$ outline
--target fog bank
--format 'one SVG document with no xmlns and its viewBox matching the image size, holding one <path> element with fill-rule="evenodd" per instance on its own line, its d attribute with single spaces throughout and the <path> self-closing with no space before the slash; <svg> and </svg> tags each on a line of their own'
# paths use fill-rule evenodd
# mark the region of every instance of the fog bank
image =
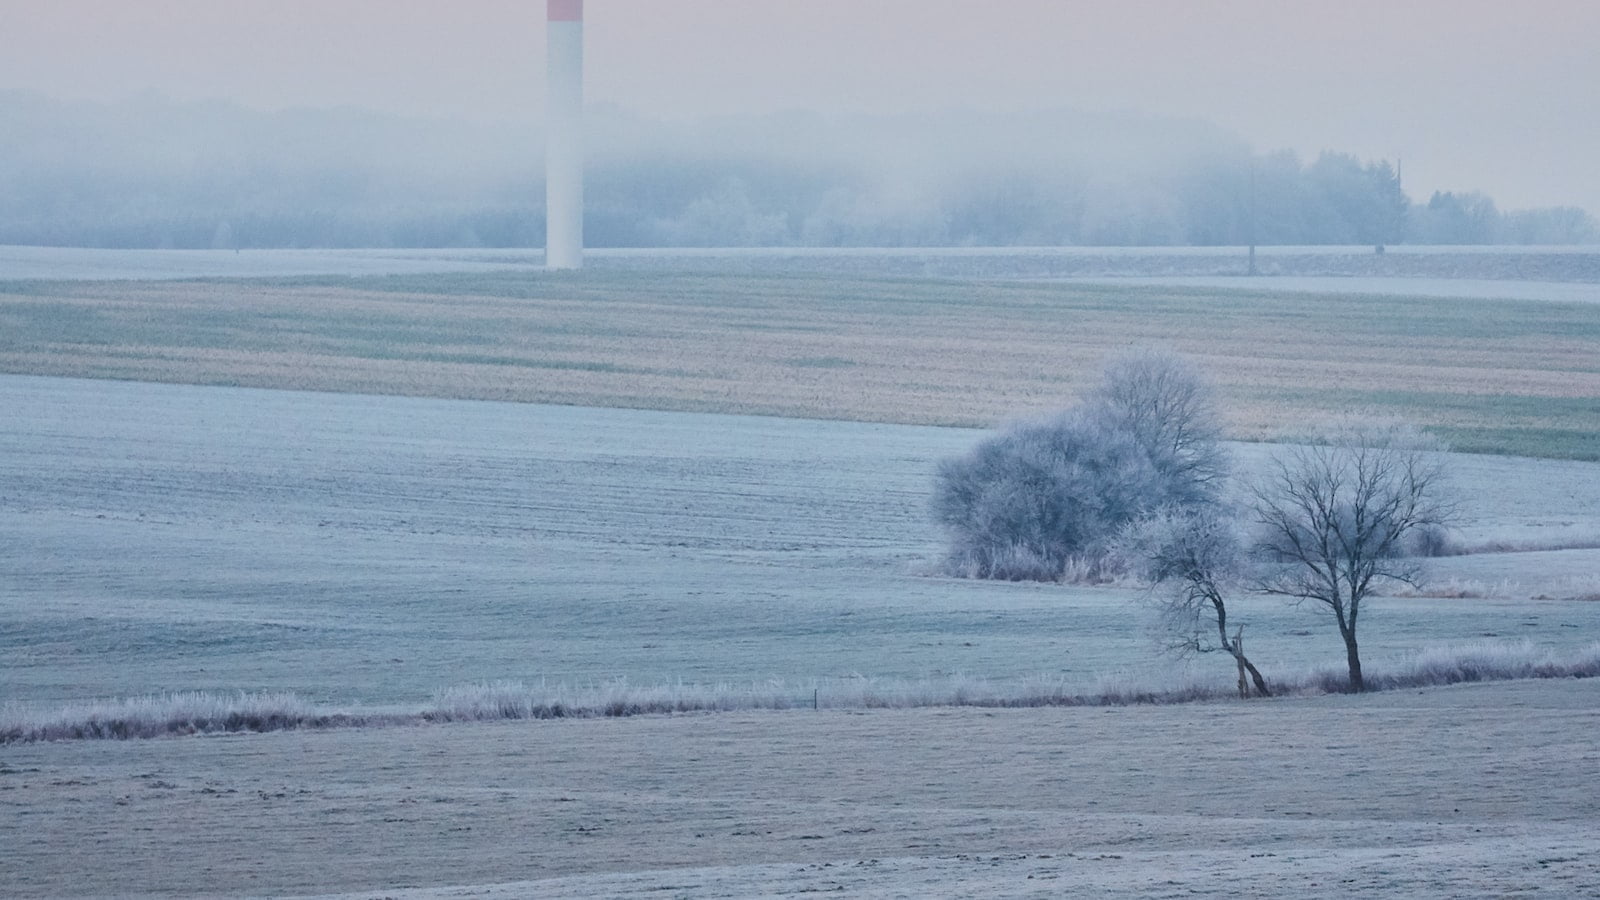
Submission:
<svg viewBox="0 0 1600 900">
<path fill-rule="evenodd" d="M 1037 113 L 950 112 L 891 115 L 790 113 L 662 122 L 603 106 L 591 109 L 586 238 L 594 247 L 1219 245 L 1581 243 L 1600 241 L 1594 218 L 1573 207 L 1504 212 L 1485 194 L 1465 190 L 1410 198 L 1397 166 L 1330 150 L 1308 160 L 1286 151 L 1260 152 L 1226 129 L 1195 119 L 1061 109 Z M 258 111 L 224 102 L 175 102 L 150 93 L 117 103 L 54 100 L 34 93 L 0 92 L 0 171 L 0 244 L 133 248 L 524 247 L 543 244 L 542 135 L 532 126 L 402 116 L 352 108 Z"/>
</svg>

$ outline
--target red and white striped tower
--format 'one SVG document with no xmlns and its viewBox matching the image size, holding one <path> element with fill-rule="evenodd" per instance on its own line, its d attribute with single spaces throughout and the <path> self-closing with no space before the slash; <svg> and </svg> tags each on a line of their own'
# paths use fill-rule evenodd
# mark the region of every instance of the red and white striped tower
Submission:
<svg viewBox="0 0 1600 900">
<path fill-rule="evenodd" d="M 547 225 L 546 263 L 548 269 L 580 269 L 583 261 L 583 189 L 584 161 L 582 125 L 583 101 L 583 0 L 547 0 L 547 37 L 548 59 L 546 128 L 546 191 Z"/>
</svg>

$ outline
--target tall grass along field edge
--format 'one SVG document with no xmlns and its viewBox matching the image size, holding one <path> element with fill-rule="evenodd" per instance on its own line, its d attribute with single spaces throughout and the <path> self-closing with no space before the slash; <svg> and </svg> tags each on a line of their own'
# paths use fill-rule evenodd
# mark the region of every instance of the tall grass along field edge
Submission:
<svg viewBox="0 0 1600 900">
<path fill-rule="evenodd" d="M 1123 675 L 1107 675 L 1087 684 L 1046 676 L 1004 681 L 959 676 L 926 680 L 854 678 L 802 683 L 774 681 L 744 685 L 684 683 L 636 686 L 622 680 L 580 687 L 503 681 L 457 686 L 441 690 L 421 709 L 321 708 L 290 693 L 186 693 L 80 702 L 44 709 L 13 702 L 0 707 L 0 745 L 55 740 L 155 738 L 166 736 L 535 719 L 586 718 L 790 709 L 897 709 L 961 706 L 1004 708 L 1108 706 L 1224 701 L 1235 697 L 1234 687 L 1222 678 L 1153 682 Z M 1480 642 L 1431 648 L 1367 669 L 1368 690 L 1389 690 L 1501 680 L 1600 677 L 1600 642 L 1563 654 L 1533 647 L 1530 643 Z M 1279 697 L 1345 693 L 1349 683 L 1342 667 L 1304 670 L 1272 679 Z"/>
</svg>

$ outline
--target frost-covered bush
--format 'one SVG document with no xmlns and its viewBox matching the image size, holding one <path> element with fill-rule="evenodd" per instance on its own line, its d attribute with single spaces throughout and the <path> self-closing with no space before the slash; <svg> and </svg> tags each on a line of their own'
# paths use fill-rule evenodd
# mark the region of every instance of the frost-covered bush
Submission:
<svg viewBox="0 0 1600 900">
<path fill-rule="evenodd" d="M 1430 523 L 1418 527 L 1406 536 L 1401 545 L 1401 552 L 1403 556 L 1433 558 L 1459 555 L 1463 552 L 1460 543 L 1448 527 L 1438 523 Z"/>
<path fill-rule="evenodd" d="M 1086 398 L 1086 411 L 1105 428 L 1126 434 L 1143 450 L 1171 493 L 1171 500 L 1181 505 L 1212 503 L 1230 467 L 1221 443 L 1221 429 L 1207 383 L 1190 367 L 1169 354 L 1146 350 L 1122 355 L 1109 363 L 1099 386 Z"/>
<path fill-rule="evenodd" d="M 934 515 L 950 537 L 946 564 L 951 572 L 969 577 L 1017 580 L 1055 580 L 1069 567 L 1094 573 L 1116 533 L 1137 517 L 1161 507 L 1177 508 L 1214 503 L 1227 467 L 1204 384 L 1189 368 L 1169 356 L 1142 352 L 1112 362 L 1101 385 L 1076 406 L 1049 420 L 1012 426 L 982 442 L 964 457 L 946 460 L 939 467 L 933 503 Z"/>
</svg>

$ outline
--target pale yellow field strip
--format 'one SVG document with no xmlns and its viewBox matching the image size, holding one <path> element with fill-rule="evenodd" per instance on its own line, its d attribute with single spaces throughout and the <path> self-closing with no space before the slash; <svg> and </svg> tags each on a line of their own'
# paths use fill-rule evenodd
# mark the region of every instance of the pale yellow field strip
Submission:
<svg viewBox="0 0 1600 900">
<path fill-rule="evenodd" d="M 1600 431 L 1600 305 L 1263 294 L 1216 290 L 721 276 L 600 277 L 529 285 L 506 280 L 374 289 L 359 281 L 304 285 L 260 283 L 137 283 L 54 286 L 44 295 L 0 294 L 0 321 L 13 335 L 0 341 L 0 371 L 24 373 L 933 424 L 987 425 L 1060 407 L 1097 372 L 1106 357 L 1127 347 L 1160 345 L 1190 356 L 1217 384 L 1234 437 L 1279 437 L 1327 415 L 1370 411 L 1439 427 Z"/>
</svg>

